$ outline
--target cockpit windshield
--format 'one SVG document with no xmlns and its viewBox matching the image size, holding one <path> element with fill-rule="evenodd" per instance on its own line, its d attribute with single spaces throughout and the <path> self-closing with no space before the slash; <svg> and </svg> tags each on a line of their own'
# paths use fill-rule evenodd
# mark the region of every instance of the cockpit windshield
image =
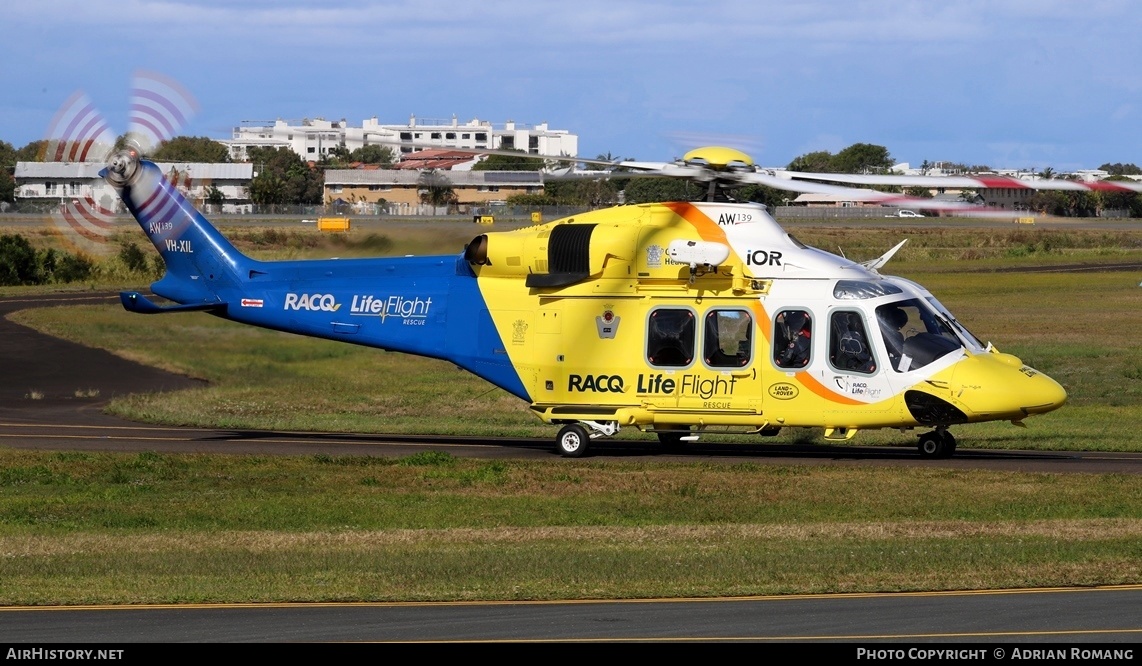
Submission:
<svg viewBox="0 0 1142 666">
<path fill-rule="evenodd" d="M 945 318 L 960 335 L 962 341 L 972 352 L 983 352 L 986 346 L 955 318 L 938 300 L 930 296 L 926 300 Z"/>
<path fill-rule="evenodd" d="M 890 360 L 890 365 L 896 372 L 905 372 L 921 368 L 946 355 L 963 349 L 964 345 L 956 333 L 954 321 L 941 306 L 937 308 L 925 299 L 915 298 L 882 305 L 876 308 L 877 319 Z"/>
</svg>

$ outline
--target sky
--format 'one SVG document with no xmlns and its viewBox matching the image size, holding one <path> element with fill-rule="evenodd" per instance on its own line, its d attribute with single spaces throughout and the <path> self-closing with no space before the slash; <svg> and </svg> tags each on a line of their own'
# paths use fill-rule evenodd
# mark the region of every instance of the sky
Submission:
<svg viewBox="0 0 1142 666">
<path fill-rule="evenodd" d="M 1131 0 L 708 0 L 504 0 L 310 0 L 44 0 L 6 3 L 0 14 L 0 139 L 18 148 L 44 136 L 57 109 L 78 89 L 88 93 L 118 133 L 125 128 L 131 75 L 144 68 L 180 81 L 199 101 L 200 110 L 180 134 L 226 140 L 241 121 L 308 118 L 347 119 L 352 126 L 374 116 L 383 124 L 435 118 L 547 125 L 579 135 L 579 155 L 669 161 L 700 145 L 726 145 L 743 150 L 763 166 L 783 166 L 799 155 L 823 149 L 834 153 L 858 141 L 885 146 L 897 162 L 949 161 L 1003 168 L 1093 169 L 1106 162 L 1142 162 L 1142 7 Z"/>
</svg>

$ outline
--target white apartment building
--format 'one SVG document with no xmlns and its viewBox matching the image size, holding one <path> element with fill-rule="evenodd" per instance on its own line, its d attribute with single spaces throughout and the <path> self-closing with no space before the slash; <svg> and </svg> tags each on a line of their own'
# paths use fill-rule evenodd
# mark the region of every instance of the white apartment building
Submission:
<svg viewBox="0 0 1142 666">
<path fill-rule="evenodd" d="M 279 119 L 275 121 L 245 121 L 233 130 L 232 139 L 219 141 L 228 146 L 233 161 L 246 160 L 246 150 L 250 147 L 288 147 L 307 161 L 319 161 L 342 143 L 349 151 L 376 144 L 409 143 L 419 144 L 423 147 L 520 150 L 532 154 L 578 156 L 578 136 L 567 131 L 552 129 L 545 123 L 534 125 L 518 124 L 512 121 L 497 125 L 477 118 L 461 124 L 454 115 L 451 120 L 418 119 L 414 114 L 406 124 L 381 124 L 377 117 L 363 120 L 361 127 L 350 127 L 346 120 L 331 121 L 320 118 L 291 121 Z M 413 148 L 402 147 L 401 153 L 415 152 Z"/>
</svg>

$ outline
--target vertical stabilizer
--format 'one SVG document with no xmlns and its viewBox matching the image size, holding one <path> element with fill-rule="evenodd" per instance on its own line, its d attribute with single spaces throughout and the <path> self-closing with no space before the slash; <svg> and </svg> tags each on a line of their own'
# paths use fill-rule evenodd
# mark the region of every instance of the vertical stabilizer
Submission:
<svg viewBox="0 0 1142 666">
<path fill-rule="evenodd" d="M 183 304 L 218 303 L 225 301 L 225 293 L 239 287 L 243 279 L 255 262 L 242 254 L 220 234 L 164 176 L 155 164 L 130 155 L 116 157 L 105 172 L 105 177 L 119 188 L 123 201 L 161 255 L 167 267 L 167 274 L 151 288 L 156 294 Z"/>
</svg>

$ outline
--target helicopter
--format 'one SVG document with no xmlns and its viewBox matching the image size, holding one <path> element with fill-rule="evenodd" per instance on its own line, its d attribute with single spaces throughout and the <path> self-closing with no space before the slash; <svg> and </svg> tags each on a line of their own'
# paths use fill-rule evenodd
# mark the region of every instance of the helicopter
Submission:
<svg viewBox="0 0 1142 666">
<path fill-rule="evenodd" d="M 933 294 L 917 282 L 879 272 L 904 243 L 863 264 L 801 243 L 778 224 L 763 205 L 729 201 L 724 192 L 742 184 L 761 184 L 793 191 L 844 193 L 845 198 L 929 209 L 940 207 L 970 214 L 985 212 L 974 206 L 780 176 L 757 168 L 747 154 L 720 145 L 697 149 L 670 163 L 622 161 L 602 164 L 636 174 L 685 177 L 708 185 L 708 200 L 613 206 L 515 230 L 480 233 L 455 254 L 380 258 L 259 261 L 241 254 L 134 145 L 112 152 L 100 174 L 115 189 L 163 259 L 167 271 L 149 289 L 174 305 L 159 305 L 137 291 L 120 293 L 126 310 L 144 314 L 201 311 L 242 324 L 450 361 L 526 402 L 537 419 L 556 427 L 555 450 L 564 457 L 580 457 L 626 427 L 654 434 L 665 447 L 676 447 L 717 432 L 777 435 L 783 428 L 819 428 L 827 442 L 850 441 L 860 430 L 921 428 L 916 447 L 923 458 L 951 457 L 957 445 L 951 426 L 988 421 L 1021 421 L 1063 406 L 1068 395 L 1056 380 L 975 337 Z"/>
</svg>

